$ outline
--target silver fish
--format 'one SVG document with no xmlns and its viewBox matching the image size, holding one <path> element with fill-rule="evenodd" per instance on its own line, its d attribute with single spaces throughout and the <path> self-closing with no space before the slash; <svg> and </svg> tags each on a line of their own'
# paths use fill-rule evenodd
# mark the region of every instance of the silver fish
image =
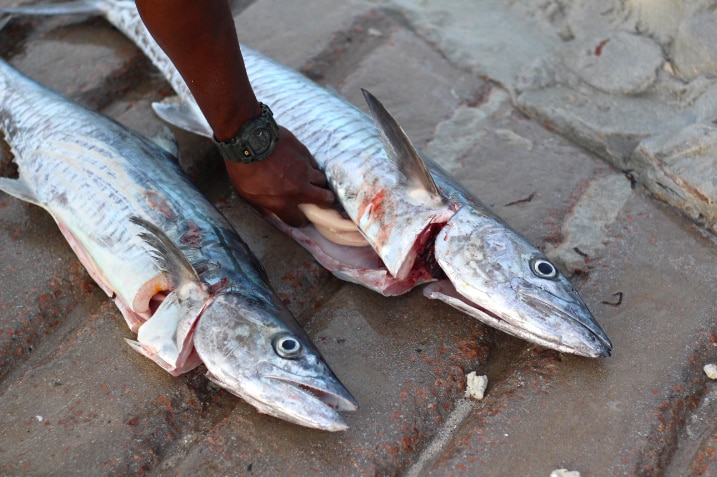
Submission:
<svg viewBox="0 0 717 477">
<path fill-rule="evenodd" d="M 323 238 L 313 227 L 291 228 L 274 217 L 267 218 L 312 253 L 317 260 L 338 277 L 362 285 L 386 295 L 401 294 L 422 283 L 434 282 L 424 288 L 425 296 L 441 300 L 487 324 L 518 337 L 556 350 L 591 357 L 609 356 L 613 346 L 572 285 L 538 249 L 513 230 L 430 160 L 417 151 L 392 117 L 372 95 L 365 94 L 373 118 L 321 86 L 249 48 L 241 46 L 249 77 L 258 98 L 270 105 L 278 122 L 291 130 L 311 150 L 342 206 L 371 246 L 356 248 L 334 244 Z M 181 76 L 144 28 L 132 1 L 86 0 L 70 4 L 75 8 L 85 7 L 83 13 L 100 13 L 141 48 L 170 82 L 180 99 L 154 105 L 155 111 L 165 120 L 181 128 L 210 137 L 212 133 Z M 48 7 L 32 6 L 4 10 L 15 13 L 62 13 L 62 3 Z"/>
<path fill-rule="evenodd" d="M 19 172 L 18 178 L 0 177 L 0 190 L 46 209 L 52 215 L 66 239 L 94 280 L 115 302 L 132 330 L 138 334 L 132 346 L 176 376 L 204 362 L 210 379 L 263 412 L 305 426 L 334 431 L 348 428 L 338 411 L 358 409 L 355 400 L 333 374 L 312 343 L 271 288 L 262 267 L 225 218 L 186 178 L 171 154 L 148 139 L 99 114 L 86 109 L 28 79 L 0 59 L 0 128 L 5 134 Z"/>
</svg>

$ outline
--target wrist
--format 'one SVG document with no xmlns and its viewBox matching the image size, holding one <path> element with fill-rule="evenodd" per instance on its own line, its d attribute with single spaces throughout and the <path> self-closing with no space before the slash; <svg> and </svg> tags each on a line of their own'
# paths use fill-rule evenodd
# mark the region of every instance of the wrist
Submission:
<svg viewBox="0 0 717 477">
<path fill-rule="evenodd" d="M 279 139 L 279 129 L 274 119 L 271 109 L 262 103 L 258 103 L 260 107 L 260 114 L 244 122 L 234 136 L 226 140 L 220 141 L 215 135 L 213 139 L 224 159 L 235 163 L 250 164 L 268 158 L 272 153 Z"/>
<path fill-rule="evenodd" d="M 245 123 L 261 116 L 262 112 L 261 103 L 256 100 L 252 101 L 243 101 L 242 104 L 231 108 L 226 111 L 224 120 L 217 124 L 212 125 L 215 140 L 222 141 L 227 141 L 235 137 L 241 128 Z"/>
</svg>

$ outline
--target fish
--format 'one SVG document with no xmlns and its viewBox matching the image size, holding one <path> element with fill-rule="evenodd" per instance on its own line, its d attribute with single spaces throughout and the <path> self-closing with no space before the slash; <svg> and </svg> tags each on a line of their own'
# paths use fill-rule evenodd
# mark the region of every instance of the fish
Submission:
<svg viewBox="0 0 717 477">
<path fill-rule="evenodd" d="M 273 290 L 264 269 L 225 217 L 198 191 L 181 170 L 172 151 L 163 148 L 151 140 L 40 85 L 0 59 L 0 124 L 18 172 L 11 177 L 0 177 L 0 191 L 41 207 L 51 214 L 75 254 L 99 287 L 111 298 L 138 339 L 128 341 L 131 346 L 175 376 L 187 372 L 203 362 L 209 379 L 262 412 L 303 426 L 337 432 L 349 427 L 339 412 L 358 410 L 358 403 L 330 369 L 314 344 Z"/>
<path fill-rule="evenodd" d="M 415 148 L 406 134 L 378 99 L 364 91 L 370 115 L 333 92 L 243 44 L 241 48 L 249 78 L 256 96 L 271 107 L 275 118 L 309 148 L 335 194 L 344 214 L 353 221 L 369 245 L 355 247 L 334 243 L 324 237 L 313 225 L 297 228 L 286 225 L 273 215 L 265 218 L 308 250 L 321 265 L 343 280 L 356 283 L 387 296 L 400 295 L 422 284 L 425 297 L 442 301 L 489 326 L 541 346 L 586 357 L 606 357 L 611 355 L 612 344 L 573 285 L 545 254 L 509 226 L 426 155 Z M 179 73 L 146 30 L 132 2 L 103 0 L 72 1 L 64 12 L 62 4 L 1 9 L 12 14 L 56 14 L 81 9 L 84 14 L 100 14 L 139 46 L 170 83 L 178 96 L 153 105 L 154 110 L 164 121 L 186 130 L 211 138 L 212 131 Z"/>
</svg>

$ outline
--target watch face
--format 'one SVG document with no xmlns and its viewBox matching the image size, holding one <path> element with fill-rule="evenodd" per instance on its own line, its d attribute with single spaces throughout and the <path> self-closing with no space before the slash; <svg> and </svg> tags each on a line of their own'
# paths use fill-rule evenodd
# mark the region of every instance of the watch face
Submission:
<svg viewBox="0 0 717 477">
<path fill-rule="evenodd" d="M 250 133 L 249 137 L 247 139 L 249 146 L 254 153 L 255 154 L 260 154 L 266 151 L 270 145 L 272 140 L 270 132 L 267 127 L 259 127 Z"/>
</svg>

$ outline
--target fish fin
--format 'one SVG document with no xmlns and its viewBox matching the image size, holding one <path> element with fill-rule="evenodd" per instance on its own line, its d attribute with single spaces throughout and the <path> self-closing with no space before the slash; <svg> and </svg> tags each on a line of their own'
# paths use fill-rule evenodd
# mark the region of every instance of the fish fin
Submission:
<svg viewBox="0 0 717 477">
<path fill-rule="evenodd" d="M 175 136 L 172 132 L 166 125 L 162 124 L 161 130 L 155 135 L 150 138 L 151 141 L 170 154 L 175 158 L 179 157 L 178 156 L 178 147 Z"/>
<path fill-rule="evenodd" d="M 151 317 L 138 328 L 137 340 L 144 349 L 151 352 L 154 357 L 155 362 L 160 362 L 155 358 L 159 358 L 173 369 L 182 369 L 193 350 L 193 336 L 195 323 L 199 318 L 204 307 L 208 296 L 206 291 L 194 288 L 194 292 L 181 299 L 177 292 L 170 293 L 163 301 Z"/>
<path fill-rule="evenodd" d="M 7 15 L 3 15 L 1 19 L 0 17 L 0 30 L 4 29 L 5 27 L 12 18 L 13 17 L 9 14 L 5 14 Z"/>
<path fill-rule="evenodd" d="M 160 102 L 152 103 L 152 107 L 157 115 L 166 122 L 184 130 L 200 135 L 212 138 L 213 132 L 206 120 L 196 109 L 184 102 L 178 102 L 176 97 L 172 97 Z"/>
<path fill-rule="evenodd" d="M 186 257 L 173 241 L 157 226 L 137 216 L 133 216 L 129 218 L 131 222 L 147 230 L 148 231 L 138 234 L 144 241 L 152 247 L 152 257 L 163 272 L 168 274 L 173 289 L 181 288 L 190 283 L 197 284 L 201 283 L 198 274 Z"/>
<path fill-rule="evenodd" d="M 104 14 L 104 11 L 99 7 L 97 3 L 90 0 L 78 0 L 73 1 L 51 4 L 26 5 L 13 7 L 1 7 L 0 11 L 11 14 L 30 15 L 47 15 L 70 14 Z"/>
<path fill-rule="evenodd" d="M 13 179 L 2 177 L 0 177 L 0 190 L 21 200 L 32 203 L 36 205 L 43 206 L 36 197 L 32 189 L 28 187 L 26 183 L 20 179 Z"/>
<path fill-rule="evenodd" d="M 379 132 L 389 158 L 396 163 L 402 174 L 414 185 L 422 188 L 431 195 L 441 196 L 435 182 L 422 158 L 402 128 L 378 99 L 366 90 L 362 89 L 364 97 L 369 107 L 370 113 Z"/>
<path fill-rule="evenodd" d="M 129 220 L 148 231 L 138 234 L 152 249 L 151 255 L 157 264 L 167 275 L 172 285 L 173 291 L 166 296 L 152 316 L 139 327 L 137 334 L 138 343 L 130 342 L 133 348 L 151 359 L 173 375 L 177 375 L 197 365 L 192 360 L 194 326 L 209 297 L 208 289 L 200 280 L 196 271 L 182 252 L 159 227 L 141 218 L 134 216 Z"/>
<path fill-rule="evenodd" d="M 185 363 L 180 367 L 176 367 L 166 362 L 145 346 L 138 342 L 130 339 L 124 339 L 130 347 L 139 353 L 153 361 L 172 375 L 176 377 L 193 369 L 203 363 L 193 348 L 191 352 L 187 358 Z"/>
</svg>

